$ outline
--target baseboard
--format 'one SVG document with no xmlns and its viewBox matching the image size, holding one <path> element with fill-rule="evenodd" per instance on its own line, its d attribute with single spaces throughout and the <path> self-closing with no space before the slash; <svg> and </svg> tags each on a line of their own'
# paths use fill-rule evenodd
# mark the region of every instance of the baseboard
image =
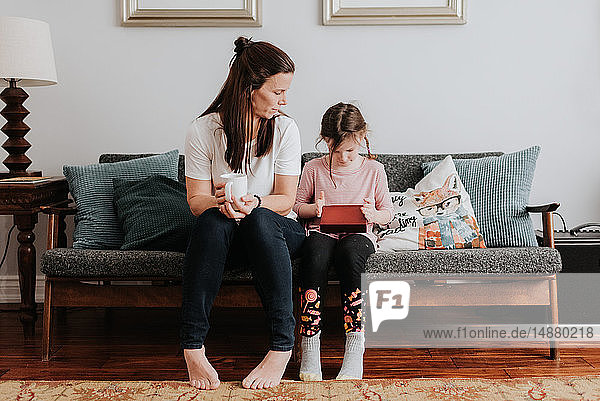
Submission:
<svg viewBox="0 0 600 401">
<path fill-rule="evenodd" d="M 18 275 L 9 275 L 5 276 L 0 276 L 0 303 L 20 303 L 20 291 Z M 36 289 L 35 294 L 36 302 L 44 302 L 44 286 L 45 278 L 42 274 L 36 277 Z"/>
</svg>

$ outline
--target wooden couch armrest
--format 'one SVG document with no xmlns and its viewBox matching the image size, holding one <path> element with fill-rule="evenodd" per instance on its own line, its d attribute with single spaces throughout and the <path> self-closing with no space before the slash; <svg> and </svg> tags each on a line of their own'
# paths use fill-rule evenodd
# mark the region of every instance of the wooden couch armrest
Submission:
<svg viewBox="0 0 600 401">
<path fill-rule="evenodd" d="M 69 199 L 64 201 L 59 202 L 49 205 L 45 206 L 41 206 L 41 211 L 45 214 L 51 215 L 53 214 L 66 216 L 67 215 L 74 215 L 77 211 L 77 207 L 73 204 L 73 200 Z"/>
<path fill-rule="evenodd" d="M 557 210 L 561 203 L 554 202 L 549 204 L 534 206 L 526 206 L 526 211 L 530 213 L 542 213 L 543 244 L 543 246 L 553 248 L 555 247 L 554 243 L 553 216 L 553 212 Z"/>
<path fill-rule="evenodd" d="M 47 249 L 51 249 L 59 247 L 66 247 L 67 243 L 67 240 L 65 232 L 66 225 L 64 220 L 66 215 L 75 215 L 77 211 L 76 205 L 72 205 L 73 200 L 68 200 L 59 202 L 54 204 L 41 207 L 41 211 L 48 216 L 48 226 Z"/>
</svg>

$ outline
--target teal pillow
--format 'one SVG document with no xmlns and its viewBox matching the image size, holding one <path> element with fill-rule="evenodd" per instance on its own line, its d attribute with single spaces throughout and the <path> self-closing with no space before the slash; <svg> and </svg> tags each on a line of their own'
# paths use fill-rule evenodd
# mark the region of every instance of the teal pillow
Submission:
<svg viewBox="0 0 600 401">
<path fill-rule="evenodd" d="M 73 247 L 89 249 L 119 249 L 123 244 L 124 237 L 114 210 L 113 199 L 113 179 L 118 178 L 132 180 L 142 179 L 154 174 L 161 174 L 173 179 L 177 179 L 178 173 L 178 151 L 174 150 L 163 154 L 121 162 L 96 164 L 84 166 L 63 166 L 63 173 L 68 182 L 70 192 L 77 205 L 78 210 L 75 219 L 75 228 L 73 236 Z"/>
<path fill-rule="evenodd" d="M 143 180 L 131 181 L 120 179 L 113 180 L 114 186 L 114 202 L 117 215 L 125 236 L 121 250 L 156 250 L 185 252 L 190 232 L 196 218 L 191 212 L 187 202 L 186 189 L 184 184 L 161 175 L 153 175 Z"/>
<path fill-rule="evenodd" d="M 528 202 L 537 159 L 540 151 L 540 146 L 534 146 L 524 150 L 499 156 L 493 156 L 476 159 L 453 159 L 460 178 L 470 196 L 475 215 L 488 247 L 533 247 L 538 246 L 531 218 L 525 209 Z M 427 175 L 440 161 L 422 163 L 423 172 Z"/>
</svg>

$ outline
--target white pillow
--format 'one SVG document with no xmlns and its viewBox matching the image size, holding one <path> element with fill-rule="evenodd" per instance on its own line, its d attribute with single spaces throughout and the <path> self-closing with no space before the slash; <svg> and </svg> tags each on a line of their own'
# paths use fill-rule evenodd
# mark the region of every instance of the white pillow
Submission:
<svg viewBox="0 0 600 401">
<path fill-rule="evenodd" d="M 378 238 L 378 250 L 387 251 L 430 249 L 486 248 L 477 223 L 469 195 L 462 184 L 451 156 L 447 157 L 416 185 L 405 192 L 391 192 L 395 215 L 392 222 L 384 226 L 374 226 L 374 232 Z"/>
</svg>

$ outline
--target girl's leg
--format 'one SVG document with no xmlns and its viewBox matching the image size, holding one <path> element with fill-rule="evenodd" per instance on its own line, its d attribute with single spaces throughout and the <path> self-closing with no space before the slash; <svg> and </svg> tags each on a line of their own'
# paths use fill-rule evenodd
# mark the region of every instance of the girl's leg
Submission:
<svg viewBox="0 0 600 401">
<path fill-rule="evenodd" d="M 266 208 L 257 208 L 249 215 L 240 221 L 240 238 L 245 246 L 248 260 L 253 269 L 255 284 L 265 310 L 271 333 L 271 350 L 259 366 L 250 373 L 243 382 L 244 387 L 259 388 L 270 387 L 279 384 L 293 348 L 295 320 L 293 315 L 292 292 L 292 274 L 291 257 L 298 253 L 305 238 L 304 230 L 298 222 L 280 215 Z"/>
<path fill-rule="evenodd" d="M 339 240 L 334 255 L 334 263 L 340 282 L 346 338 L 345 350 L 343 363 L 337 379 L 361 379 L 363 371 L 364 333 L 362 329 L 362 294 L 360 289 L 361 285 L 361 273 L 364 273 L 367 259 L 375 251 L 374 246 L 370 239 L 360 234 L 352 234 Z"/>
<path fill-rule="evenodd" d="M 199 388 L 216 388 L 219 384 L 218 375 L 206 358 L 203 344 L 210 326 L 208 319 L 212 305 L 220 287 L 224 268 L 228 253 L 231 239 L 237 226 L 234 221 L 223 216 L 215 207 L 207 210 L 198 217 L 192 230 L 184 262 L 182 293 L 183 297 L 182 308 L 181 342 L 188 369 L 191 384 Z"/>
<path fill-rule="evenodd" d="M 306 381 L 322 380 L 322 376 L 320 360 L 321 310 L 321 299 L 323 299 L 327 283 L 327 272 L 337 240 L 314 231 L 304 242 L 300 276 L 301 286 L 300 321 L 301 346 L 302 356 L 299 376 L 301 380 Z"/>
</svg>

